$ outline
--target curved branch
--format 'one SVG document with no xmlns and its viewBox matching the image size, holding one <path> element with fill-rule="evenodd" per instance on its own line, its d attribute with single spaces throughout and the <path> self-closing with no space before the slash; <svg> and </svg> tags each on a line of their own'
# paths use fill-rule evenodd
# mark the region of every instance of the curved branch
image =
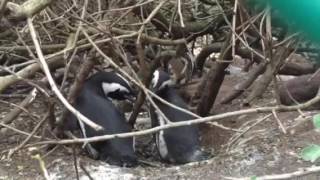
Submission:
<svg viewBox="0 0 320 180">
<path fill-rule="evenodd" d="M 37 37 L 34 26 L 33 25 L 32 20 L 33 19 L 29 18 L 27 20 L 30 31 L 31 36 L 34 44 L 35 45 L 37 54 L 39 58 L 39 62 L 40 62 L 44 72 L 46 75 L 48 79 L 48 81 L 53 91 L 57 96 L 61 102 L 65 105 L 67 109 L 75 115 L 78 119 L 86 124 L 96 130 L 102 130 L 103 128 L 90 120 L 83 115 L 79 112 L 72 106 L 70 104 L 63 96 L 61 92 L 60 92 L 53 79 L 48 66 L 42 53 L 39 42 L 38 43 Z"/>
<path fill-rule="evenodd" d="M 31 17 L 44 9 L 54 1 L 50 0 L 29 0 L 20 5 L 10 2 L 7 5 L 8 10 L 9 8 L 10 14 L 8 15 L 8 19 L 12 21 L 20 21 L 24 20 L 29 17 Z"/>
</svg>

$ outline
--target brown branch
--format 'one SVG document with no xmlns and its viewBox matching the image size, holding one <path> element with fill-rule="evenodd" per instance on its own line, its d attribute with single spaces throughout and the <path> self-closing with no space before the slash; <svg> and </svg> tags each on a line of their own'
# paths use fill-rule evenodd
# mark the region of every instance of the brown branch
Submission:
<svg viewBox="0 0 320 180">
<path fill-rule="evenodd" d="M 82 88 L 83 84 L 85 80 L 88 76 L 93 68 L 96 62 L 95 59 L 96 58 L 94 54 L 95 51 L 91 51 L 91 56 L 87 57 L 81 65 L 79 72 L 76 76 L 74 83 L 71 86 L 67 97 L 69 97 L 67 99 L 70 104 L 73 105 L 76 98 L 79 94 Z M 68 109 L 64 109 L 60 120 L 57 125 L 57 130 L 56 128 L 55 132 L 58 137 L 62 137 L 63 135 L 63 130 L 64 130 L 67 123 L 67 117 L 69 113 Z"/>
<path fill-rule="evenodd" d="M 10 152 L 8 156 L 9 158 L 13 156 L 12 155 L 20 149 L 24 147 L 27 143 L 36 133 L 47 119 L 49 117 L 50 113 L 49 110 L 48 112 L 36 126 L 29 135 L 21 144 L 14 148 L 15 149 L 10 150 Z"/>
<path fill-rule="evenodd" d="M 223 43 L 214 43 L 206 47 L 202 48 L 200 52 L 195 59 L 196 64 L 196 68 L 198 72 L 198 76 L 199 75 L 201 76 L 205 62 L 209 56 L 213 53 L 218 52 L 220 52 L 223 45 Z"/>
<path fill-rule="evenodd" d="M 11 21 L 20 21 L 25 20 L 29 17 L 31 17 L 44 9 L 54 1 L 50 0 L 29 0 L 20 5 L 10 2 L 7 5 L 7 7 L 10 11 L 10 13 L 8 17 Z"/>
<path fill-rule="evenodd" d="M 34 88 L 26 98 L 18 105 L 20 107 L 17 107 L 10 111 L 10 113 L 6 114 L 6 115 L 2 120 L 3 123 L 5 124 L 9 124 L 22 112 L 23 112 L 22 108 L 26 108 L 25 107 L 30 105 L 33 101 L 38 93 L 37 92 L 36 88 Z M 1 126 L 0 128 L 1 130 Z"/>
<path fill-rule="evenodd" d="M 229 65 L 232 61 L 232 55 L 230 43 L 230 42 L 232 34 L 231 32 L 225 42 L 224 46 L 221 50 L 221 53 L 219 59 L 222 60 L 227 60 L 223 62 L 218 62 L 216 61 L 212 66 L 204 80 L 202 81 L 203 85 L 199 85 L 204 89 L 198 89 L 198 90 L 197 94 L 201 95 L 200 101 L 197 107 L 197 113 L 201 116 L 206 116 L 210 113 L 211 107 L 212 107 L 214 103 L 222 83 L 224 79 L 225 74 L 225 70 Z"/>
<path fill-rule="evenodd" d="M 1 20 L 4 14 L 8 1 L 9 0 L 2 0 L 0 6 L 0 23 L 1 21 Z"/>
<path fill-rule="evenodd" d="M 230 102 L 234 99 L 240 96 L 245 90 L 251 86 L 253 82 L 257 79 L 259 75 L 263 73 L 265 71 L 266 65 L 265 63 L 260 63 L 260 64 L 249 72 L 246 76 L 247 77 L 244 81 L 239 83 L 240 84 L 235 85 L 234 89 L 222 99 L 220 103 L 222 104 L 226 104 Z"/>
<path fill-rule="evenodd" d="M 282 106 L 264 107 L 248 109 L 230 112 L 225 113 L 206 117 L 202 118 L 185 121 L 179 122 L 172 122 L 163 126 L 159 126 L 145 130 L 143 130 L 136 132 L 132 132 L 116 134 L 108 135 L 98 136 L 87 138 L 83 138 L 63 140 L 44 141 L 28 145 L 29 146 L 35 146 L 47 144 L 67 144 L 82 143 L 86 142 L 87 143 L 100 141 L 117 138 L 124 138 L 136 136 L 140 136 L 144 135 L 151 134 L 167 129 L 176 127 L 187 126 L 195 124 L 198 124 L 206 122 L 215 121 L 225 119 L 231 117 L 239 116 L 244 114 L 261 113 L 266 113 L 266 112 L 270 113 L 273 111 L 291 111 L 299 109 L 305 109 L 316 103 L 320 102 L 320 96 L 317 96 L 306 103 L 293 106 Z"/>
<path fill-rule="evenodd" d="M 265 73 L 262 76 L 261 80 L 256 83 L 252 91 L 247 98 L 245 104 L 249 104 L 251 101 L 257 97 L 262 95 L 267 89 L 267 88 L 272 81 L 273 78 L 277 73 L 281 65 L 288 56 L 290 52 L 289 51 L 287 47 L 282 47 L 280 46 L 276 52 L 274 56 L 275 57 L 271 59 L 271 63 L 270 63 L 267 65 Z"/>
<path fill-rule="evenodd" d="M 36 48 L 37 54 L 39 58 L 39 62 L 40 62 L 43 69 L 48 79 L 48 81 L 53 91 L 59 99 L 66 107 L 71 112 L 81 121 L 82 121 L 94 129 L 98 130 L 102 130 L 103 128 L 90 120 L 83 115 L 79 112 L 72 106 L 68 103 L 68 102 L 63 96 L 61 92 L 60 92 L 53 79 L 48 66 L 46 62 L 40 47 L 39 41 L 38 43 L 36 32 L 32 22 L 32 19 L 30 18 L 27 19 L 30 32 L 31 36 L 34 44 Z"/>
<path fill-rule="evenodd" d="M 299 170 L 289 173 L 277 174 L 260 176 L 254 178 L 256 179 L 267 180 L 281 180 L 296 179 L 299 177 L 301 177 L 310 174 L 316 174 L 320 172 L 320 166 L 311 166 L 313 167 L 299 168 Z M 223 177 L 230 180 L 249 180 L 253 178 L 251 177 L 235 178 L 233 177 Z"/>
</svg>

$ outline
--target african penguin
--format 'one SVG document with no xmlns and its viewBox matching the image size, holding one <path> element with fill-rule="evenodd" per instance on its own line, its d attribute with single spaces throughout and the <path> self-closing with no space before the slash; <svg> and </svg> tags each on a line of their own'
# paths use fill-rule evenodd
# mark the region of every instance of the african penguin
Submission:
<svg viewBox="0 0 320 180">
<path fill-rule="evenodd" d="M 191 125 L 185 126 L 172 128 L 163 130 L 155 134 L 155 139 L 158 151 L 161 159 L 170 163 L 182 164 L 190 162 L 199 161 L 203 160 L 207 158 L 208 154 L 202 151 L 200 145 L 199 134 L 199 130 L 197 125 Z M 156 70 L 153 75 L 153 78 L 151 84 L 151 88 L 153 92 L 163 99 L 181 108 L 187 109 L 187 104 L 183 100 L 178 94 L 176 90 L 170 85 L 174 84 L 171 82 L 169 74 L 165 72 L 160 70 Z M 186 113 L 179 110 L 173 108 L 161 102 L 155 98 L 153 98 L 156 104 L 166 117 L 172 122 L 177 122 L 189 120 L 194 119 L 194 117 Z M 152 123 L 152 127 L 167 124 L 163 117 L 159 114 L 155 108 L 151 106 L 150 109 L 150 114 Z"/>
<path fill-rule="evenodd" d="M 90 127 L 79 121 L 76 118 L 72 113 L 69 114 L 68 125 L 68 129 L 74 129 L 75 124 L 80 129 L 84 137 L 90 137 L 120 133 L 131 132 L 131 126 L 127 123 L 123 112 L 116 108 L 116 107 L 112 102 L 112 100 L 125 100 L 134 97 L 134 93 L 129 84 L 123 77 L 116 73 L 112 72 L 98 72 L 86 80 L 80 93 L 75 102 L 75 108 L 88 118 L 105 129 L 101 131 L 96 131 Z M 130 138 L 118 138 L 85 144 L 85 147 L 91 157 L 97 159 L 103 160 L 110 164 L 114 165 L 130 167 L 136 165 L 137 159 L 134 150 L 134 140 L 131 136 Z"/>
</svg>

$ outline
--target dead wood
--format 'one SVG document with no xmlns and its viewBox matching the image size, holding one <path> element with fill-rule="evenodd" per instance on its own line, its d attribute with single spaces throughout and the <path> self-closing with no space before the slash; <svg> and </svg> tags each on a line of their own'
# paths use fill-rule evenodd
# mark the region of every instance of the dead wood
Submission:
<svg viewBox="0 0 320 180">
<path fill-rule="evenodd" d="M 258 76 L 264 72 L 266 68 L 266 64 L 264 63 L 260 63 L 259 65 L 250 71 L 249 72 L 246 76 L 246 80 L 236 85 L 230 94 L 228 94 L 223 98 L 221 102 L 222 104 L 226 104 L 230 102 L 234 99 L 241 95 L 246 89 L 252 85 L 258 77 Z"/>
<path fill-rule="evenodd" d="M 252 91 L 247 98 L 245 104 L 248 104 L 254 99 L 261 96 L 267 89 L 267 88 L 276 74 L 277 74 L 279 69 L 284 61 L 288 56 L 290 53 L 289 49 L 286 47 L 278 47 L 274 55 L 270 61 L 270 63 L 268 63 L 265 71 L 260 80 L 256 82 L 256 83 L 254 86 Z"/>
</svg>

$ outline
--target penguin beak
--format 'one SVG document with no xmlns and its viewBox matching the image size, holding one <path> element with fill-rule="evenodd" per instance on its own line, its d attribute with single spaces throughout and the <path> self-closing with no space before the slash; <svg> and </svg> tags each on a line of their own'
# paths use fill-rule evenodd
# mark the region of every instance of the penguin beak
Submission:
<svg viewBox="0 0 320 180">
<path fill-rule="evenodd" d="M 127 100 L 132 103 L 134 103 L 136 101 L 136 97 L 131 95 L 127 95 L 126 97 L 125 95 L 126 100 Z"/>
<path fill-rule="evenodd" d="M 137 100 L 136 99 L 138 92 L 133 90 L 132 90 L 130 94 L 125 95 L 125 97 L 129 102 L 133 103 Z"/>
</svg>

